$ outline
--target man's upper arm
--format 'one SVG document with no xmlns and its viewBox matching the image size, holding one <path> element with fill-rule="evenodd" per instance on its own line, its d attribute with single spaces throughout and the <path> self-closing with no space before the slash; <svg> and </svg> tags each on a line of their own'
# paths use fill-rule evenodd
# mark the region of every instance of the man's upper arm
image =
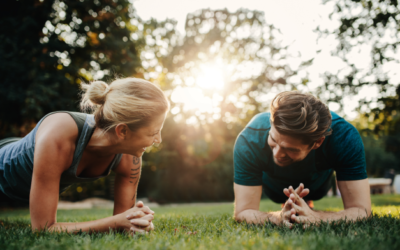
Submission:
<svg viewBox="0 0 400 250">
<path fill-rule="evenodd" d="M 250 144 L 242 134 L 240 134 L 237 139 L 235 143 L 234 152 L 234 183 L 245 186 L 258 186 L 262 185 L 262 170 L 258 161 L 256 152 L 256 148 L 250 146 Z"/>
<path fill-rule="evenodd" d="M 362 180 L 350 181 L 338 181 L 338 186 L 341 193 L 344 206 L 345 209 L 352 208 L 359 208 L 367 212 L 367 215 L 370 215 L 371 211 L 370 188 L 369 183 L 367 178 Z"/>
<path fill-rule="evenodd" d="M 252 148 L 250 144 L 242 134 L 240 134 L 237 139 L 235 144 L 234 153 L 234 181 L 235 203 L 235 218 L 240 213 L 245 210 L 250 209 L 255 210 L 259 210 L 259 206 L 262 192 L 262 171 L 258 162 L 256 154 L 256 148 Z"/>
</svg>

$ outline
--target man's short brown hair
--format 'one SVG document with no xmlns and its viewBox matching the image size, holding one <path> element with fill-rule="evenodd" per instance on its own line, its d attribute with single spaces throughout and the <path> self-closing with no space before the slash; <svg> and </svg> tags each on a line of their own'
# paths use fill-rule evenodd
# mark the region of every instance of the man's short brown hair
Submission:
<svg viewBox="0 0 400 250">
<path fill-rule="evenodd" d="M 331 126 L 332 118 L 328 107 L 317 98 L 310 94 L 305 94 L 295 91 L 286 91 L 278 94 L 271 102 L 271 121 L 275 128 L 279 133 L 292 136 L 303 141 L 303 143 L 311 145 L 319 139 L 319 138 L 330 135 L 332 132 Z"/>
</svg>

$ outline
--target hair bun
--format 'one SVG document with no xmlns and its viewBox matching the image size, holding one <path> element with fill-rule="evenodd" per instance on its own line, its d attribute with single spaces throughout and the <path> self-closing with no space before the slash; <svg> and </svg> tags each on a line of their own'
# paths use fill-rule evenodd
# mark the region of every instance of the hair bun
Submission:
<svg viewBox="0 0 400 250">
<path fill-rule="evenodd" d="M 94 81 L 90 83 L 92 84 L 81 84 L 81 87 L 83 91 L 82 95 L 81 108 L 83 110 L 89 111 L 90 110 L 95 110 L 97 105 L 102 105 L 105 103 L 107 94 L 110 90 L 110 86 L 104 82 L 102 81 Z"/>
<path fill-rule="evenodd" d="M 110 89 L 109 85 L 102 81 L 95 81 L 90 84 L 91 85 L 86 85 L 86 93 L 85 93 L 87 100 L 96 105 L 102 105 L 104 104 L 106 100 L 106 96 Z"/>
</svg>

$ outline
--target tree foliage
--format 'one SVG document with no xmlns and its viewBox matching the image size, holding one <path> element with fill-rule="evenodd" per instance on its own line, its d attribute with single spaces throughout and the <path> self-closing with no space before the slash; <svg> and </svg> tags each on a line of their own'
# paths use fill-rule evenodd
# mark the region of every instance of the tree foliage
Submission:
<svg viewBox="0 0 400 250">
<path fill-rule="evenodd" d="M 400 64 L 399 48 L 400 42 L 399 32 L 400 6 L 398 0 L 347 0 L 341 1 L 331 0 L 324 3 L 334 3 L 335 8 L 330 17 L 340 20 L 338 29 L 332 31 L 319 28 L 320 37 L 334 35 L 339 43 L 333 54 L 340 57 L 347 65 L 338 75 L 326 74 L 325 85 L 319 89 L 320 93 L 327 92 L 328 100 L 342 104 L 344 95 L 350 96 L 356 94 L 366 86 L 372 87 L 368 89 L 377 93 L 376 98 L 365 98 L 360 101 L 358 110 L 363 117 L 363 121 L 359 129 L 378 135 L 383 136 L 386 143 L 384 147 L 400 159 L 400 112 L 400 83 L 396 78 Z M 366 60 L 367 66 L 360 66 L 355 59 L 362 53 L 369 53 L 369 60 Z M 376 151 L 370 150 L 371 155 L 377 155 Z M 381 155 L 380 159 L 392 161 L 385 158 Z"/>
<path fill-rule="evenodd" d="M 237 135 L 254 115 L 267 110 L 269 103 L 265 98 L 272 86 L 278 85 L 286 88 L 293 89 L 287 78 L 297 73 L 286 65 L 286 60 L 288 56 L 285 49 L 279 45 L 279 31 L 265 22 L 263 13 L 243 9 L 236 11 L 202 9 L 196 12 L 188 14 L 185 26 L 185 36 L 180 38 L 178 34 L 172 32 L 168 33 L 166 28 L 162 26 L 148 31 L 150 44 L 158 44 L 160 49 L 146 50 L 147 54 L 142 59 L 145 70 L 152 67 L 151 74 L 144 75 L 149 79 L 159 83 L 169 96 L 171 103 L 171 111 L 164 126 L 162 147 L 144 155 L 145 166 L 144 170 L 151 179 L 146 187 L 150 196 L 160 202 L 173 201 L 216 200 L 233 200 L 233 148 Z M 192 103 L 198 102 L 198 106 L 189 107 L 187 99 Z M 214 77 L 204 79 L 205 73 Z M 167 22 L 171 28 L 173 23 Z"/>
<path fill-rule="evenodd" d="M 131 24 L 137 17 L 128 0 L 112 0 L 100 1 L 74 0 L 37 1 L 8 1 L 10 5 L 2 9 L 2 16 L 0 20 L 0 73 L 2 77 L 0 84 L 0 137 L 16 135 L 21 136 L 27 131 L 20 131 L 20 126 L 30 121 L 34 124 L 47 113 L 58 110 L 77 110 L 78 104 L 79 82 L 110 77 L 115 75 L 130 76 L 140 73 L 141 65 L 139 54 L 143 41 L 138 35 L 131 37 L 136 31 L 140 33 L 138 25 Z"/>
<path fill-rule="evenodd" d="M 343 96 L 356 94 L 365 86 L 373 86 L 377 87 L 373 91 L 378 91 L 379 95 L 374 99 L 366 98 L 360 101 L 359 111 L 375 117 L 373 118 L 379 119 L 379 113 L 384 112 L 385 117 L 391 119 L 392 114 L 391 110 L 399 110 L 398 99 L 399 84 L 393 77 L 396 73 L 396 69 L 399 65 L 400 61 L 399 53 L 400 37 L 398 36 L 400 16 L 400 6 L 397 0 L 347 0 L 343 1 L 329 0 L 326 2 L 333 2 L 335 7 L 334 11 L 330 15 L 331 18 L 340 20 L 339 27 L 333 31 L 326 29 L 318 28 L 321 37 L 334 34 L 338 42 L 337 49 L 331 53 L 341 58 L 348 66 L 338 74 L 334 75 L 330 74 L 326 74 L 326 79 L 325 84 L 320 90 L 320 92 L 330 92 L 328 100 L 342 104 Z M 367 61 L 367 66 L 360 66 L 355 59 L 361 54 L 358 53 L 369 53 L 370 55 Z M 376 130 L 382 130 L 382 126 L 378 126 Z"/>
</svg>

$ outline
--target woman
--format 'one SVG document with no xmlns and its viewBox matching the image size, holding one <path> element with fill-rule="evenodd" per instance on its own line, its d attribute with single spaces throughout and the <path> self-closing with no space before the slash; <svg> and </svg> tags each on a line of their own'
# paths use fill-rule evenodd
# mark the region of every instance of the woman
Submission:
<svg viewBox="0 0 400 250">
<path fill-rule="evenodd" d="M 0 191 L 3 197 L 22 202 L 29 202 L 32 229 L 75 232 L 80 231 L 108 232 L 110 229 L 137 232 L 145 232 L 153 229 L 152 221 L 154 212 L 140 202 L 135 206 L 137 189 L 141 167 L 141 157 L 146 148 L 156 143 L 161 143 L 161 131 L 169 105 L 168 101 L 162 91 L 155 85 L 145 80 L 133 78 L 117 79 L 109 85 L 100 81 L 93 82 L 89 85 L 82 84 L 84 92 L 81 104 L 82 109 L 91 109 L 95 111 L 93 115 L 65 111 L 52 113 L 45 116 L 28 135 L 21 139 L 11 138 L 0 141 Z M 57 222 L 56 215 L 59 196 L 69 185 L 75 183 L 92 181 L 108 175 L 112 169 L 116 173 L 115 186 L 114 216 L 93 221 L 72 223 Z"/>
</svg>

